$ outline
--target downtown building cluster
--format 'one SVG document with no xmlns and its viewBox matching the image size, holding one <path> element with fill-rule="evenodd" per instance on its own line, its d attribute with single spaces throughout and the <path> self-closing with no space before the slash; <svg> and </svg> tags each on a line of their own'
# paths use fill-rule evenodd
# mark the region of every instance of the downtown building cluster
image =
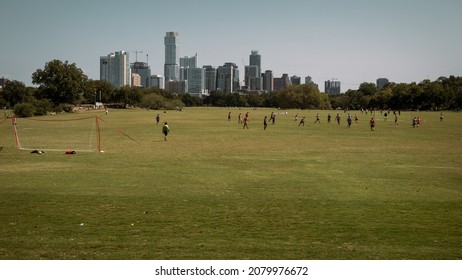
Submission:
<svg viewBox="0 0 462 280">
<path fill-rule="evenodd" d="M 274 77 L 272 70 L 262 71 L 261 62 L 261 56 L 257 50 L 252 50 L 249 59 L 249 65 L 245 66 L 244 79 L 242 87 L 239 78 L 239 69 L 237 64 L 228 62 L 221 66 L 216 67 L 209 65 L 199 66 L 198 55 L 179 57 L 179 32 L 166 32 L 164 39 L 165 52 L 164 75 L 151 75 L 151 69 L 147 62 L 139 62 L 129 63 L 129 51 L 119 51 L 100 57 L 100 79 L 108 82 L 117 87 L 127 86 L 150 87 L 158 87 L 174 93 L 188 93 L 192 95 L 199 96 L 215 91 L 230 93 L 239 91 L 266 92 L 278 91 L 290 85 L 301 85 L 301 77 L 284 74 L 280 77 Z M 326 94 L 341 94 L 341 85 L 339 80 L 327 80 L 324 85 Z M 308 75 L 305 79 L 305 84 L 310 84 L 319 87 Z M 388 83 L 388 79 L 378 79 L 377 86 L 383 87 L 383 83 Z"/>
</svg>

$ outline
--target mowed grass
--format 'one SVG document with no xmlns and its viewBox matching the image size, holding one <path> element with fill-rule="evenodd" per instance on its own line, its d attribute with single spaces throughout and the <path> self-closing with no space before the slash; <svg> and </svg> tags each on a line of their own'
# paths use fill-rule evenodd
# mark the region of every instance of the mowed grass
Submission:
<svg viewBox="0 0 462 280">
<path fill-rule="evenodd" d="M 111 110 L 106 117 L 102 111 L 42 117 L 46 119 L 68 119 L 96 115 L 100 117 L 103 153 L 81 153 L 66 155 L 62 152 L 46 152 L 41 155 L 15 149 L 10 121 L 0 124 L 0 146 L 5 146 L 0 153 L 0 259 L 462 259 L 462 250 L 462 114 L 446 111 L 444 122 L 439 122 L 439 112 L 401 112 L 398 126 L 391 115 L 387 121 L 376 111 L 376 130 L 371 132 L 368 123 L 370 116 L 356 112 L 361 120 L 348 128 L 344 111 L 331 111 L 333 123 L 327 124 L 327 111 L 281 111 L 270 109 L 187 108 L 186 112 L 133 110 Z M 161 123 L 168 121 L 171 131 L 166 143 L 154 118 L 158 112 L 161 116 Z M 237 124 L 237 115 L 249 111 L 251 117 L 248 130 Z M 263 130 L 263 116 L 269 116 L 273 110 L 277 114 L 276 123 Z M 413 116 L 421 116 L 424 123 L 418 128 L 411 128 L 410 123 Z M 293 118 L 296 113 L 307 118 L 305 127 L 299 127 Z M 336 124 L 334 118 L 338 112 L 342 117 L 341 126 Z M 314 124 L 316 112 L 321 114 L 321 124 Z M 232 112 L 232 122 L 227 121 L 228 110 Z M 67 137 L 43 132 L 51 137 Z M 121 133 L 131 136 L 137 143 Z"/>
</svg>

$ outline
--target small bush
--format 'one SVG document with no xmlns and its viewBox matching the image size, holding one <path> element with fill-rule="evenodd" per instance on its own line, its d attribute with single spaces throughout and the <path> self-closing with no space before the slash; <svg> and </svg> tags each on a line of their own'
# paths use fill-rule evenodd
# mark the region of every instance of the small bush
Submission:
<svg viewBox="0 0 462 280">
<path fill-rule="evenodd" d="M 49 100 L 45 99 L 41 99 L 34 102 L 35 108 L 34 116 L 39 116 L 46 115 L 50 110 L 51 112 L 52 104 Z"/>
<path fill-rule="evenodd" d="M 36 109 L 31 103 L 19 103 L 14 106 L 14 112 L 15 116 L 20 117 L 31 117 L 35 115 Z"/>
</svg>

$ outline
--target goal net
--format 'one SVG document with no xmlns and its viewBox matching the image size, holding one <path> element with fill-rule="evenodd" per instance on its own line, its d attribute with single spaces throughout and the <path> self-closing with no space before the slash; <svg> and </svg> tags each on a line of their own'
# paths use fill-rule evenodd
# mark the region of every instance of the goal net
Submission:
<svg viewBox="0 0 462 280">
<path fill-rule="evenodd" d="M 52 116 L 53 118 L 49 117 L 37 118 L 12 118 L 13 126 L 13 130 L 17 148 L 24 150 L 59 151 L 65 151 L 69 150 L 83 152 L 89 152 L 100 151 L 100 135 L 98 118 L 93 116 L 73 119 L 60 119 L 56 116 Z"/>
</svg>

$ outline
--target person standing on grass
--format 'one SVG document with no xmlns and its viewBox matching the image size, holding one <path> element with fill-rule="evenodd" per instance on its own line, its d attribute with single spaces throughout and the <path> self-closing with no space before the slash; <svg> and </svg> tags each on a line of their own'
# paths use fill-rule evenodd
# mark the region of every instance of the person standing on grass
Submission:
<svg viewBox="0 0 462 280">
<path fill-rule="evenodd" d="M 243 129 L 246 128 L 248 129 L 249 128 L 248 125 L 248 117 L 244 117 L 243 124 Z"/>
<path fill-rule="evenodd" d="M 276 114 L 272 112 L 272 114 L 270 120 L 271 120 L 273 125 L 275 124 Z"/>
<path fill-rule="evenodd" d="M 336 120 L 338 124 L 339 126 L 340 124 L 340 119 L 341 119 L 339 114 L 337 114 L 336 119 Z"/>
<path fill-rule="evenodd" d="M 267 126 L 267 116 L 264 116 L 263 124 L 264 126 L 264 130 L 266 130 Z"/>
<path fill-rule="evenodd" d="M 375 120 L 373 116 L 372 119 L 371 117 L 369 124 L 370 122 L 371 131 L 374 131 L 375 129 Z"/>
<path fill-rule="evenodd" d="M 443 112 L 441 110 L 440 117 L 440 122 L 442 122 L 444 118 Z"/>
<path fill-rule="evenodd" d="M 164 141 L 167 141 L 167 136 L 169 133 L 170 132 L 169 127 L 167 123 L 168 122 L 165 122 L 162 128 L 162 132 L 164 135 Z"/>
<path fill-rule="evenodd" d="M 398 125 L 398 116 L 396 113 L 394 119 L 395 125 Z"/>
<path fill-rule="evenodd" d="M 160 115 L 158 114 L 157 113 L 156 120 L 156 124 L 159 124 L 160 119 Z"/>
<path fill-rule="evenodd" d="M 303 116 L 298 126 L 303 125 L 301 126 L 305 126 L 305 116 Z"/>
<path fill-rule="evenodd" d="M 228 115 L 228 122 L 232 121 L 231 120 L 231 112 L 229 112 Z"/>
<path fill-rule="evenodd" d="M 331 121 L 331 114 L 329 113 L 327 117 L 327 121 L 330 125 Z"/>
<path fill-rule="evenodd" d="M 242 113 L 239 113 L 238 118 L 238 124 L 241 124 L 242 122 L 242 115 L 241 117 Z"/>
</svg>

